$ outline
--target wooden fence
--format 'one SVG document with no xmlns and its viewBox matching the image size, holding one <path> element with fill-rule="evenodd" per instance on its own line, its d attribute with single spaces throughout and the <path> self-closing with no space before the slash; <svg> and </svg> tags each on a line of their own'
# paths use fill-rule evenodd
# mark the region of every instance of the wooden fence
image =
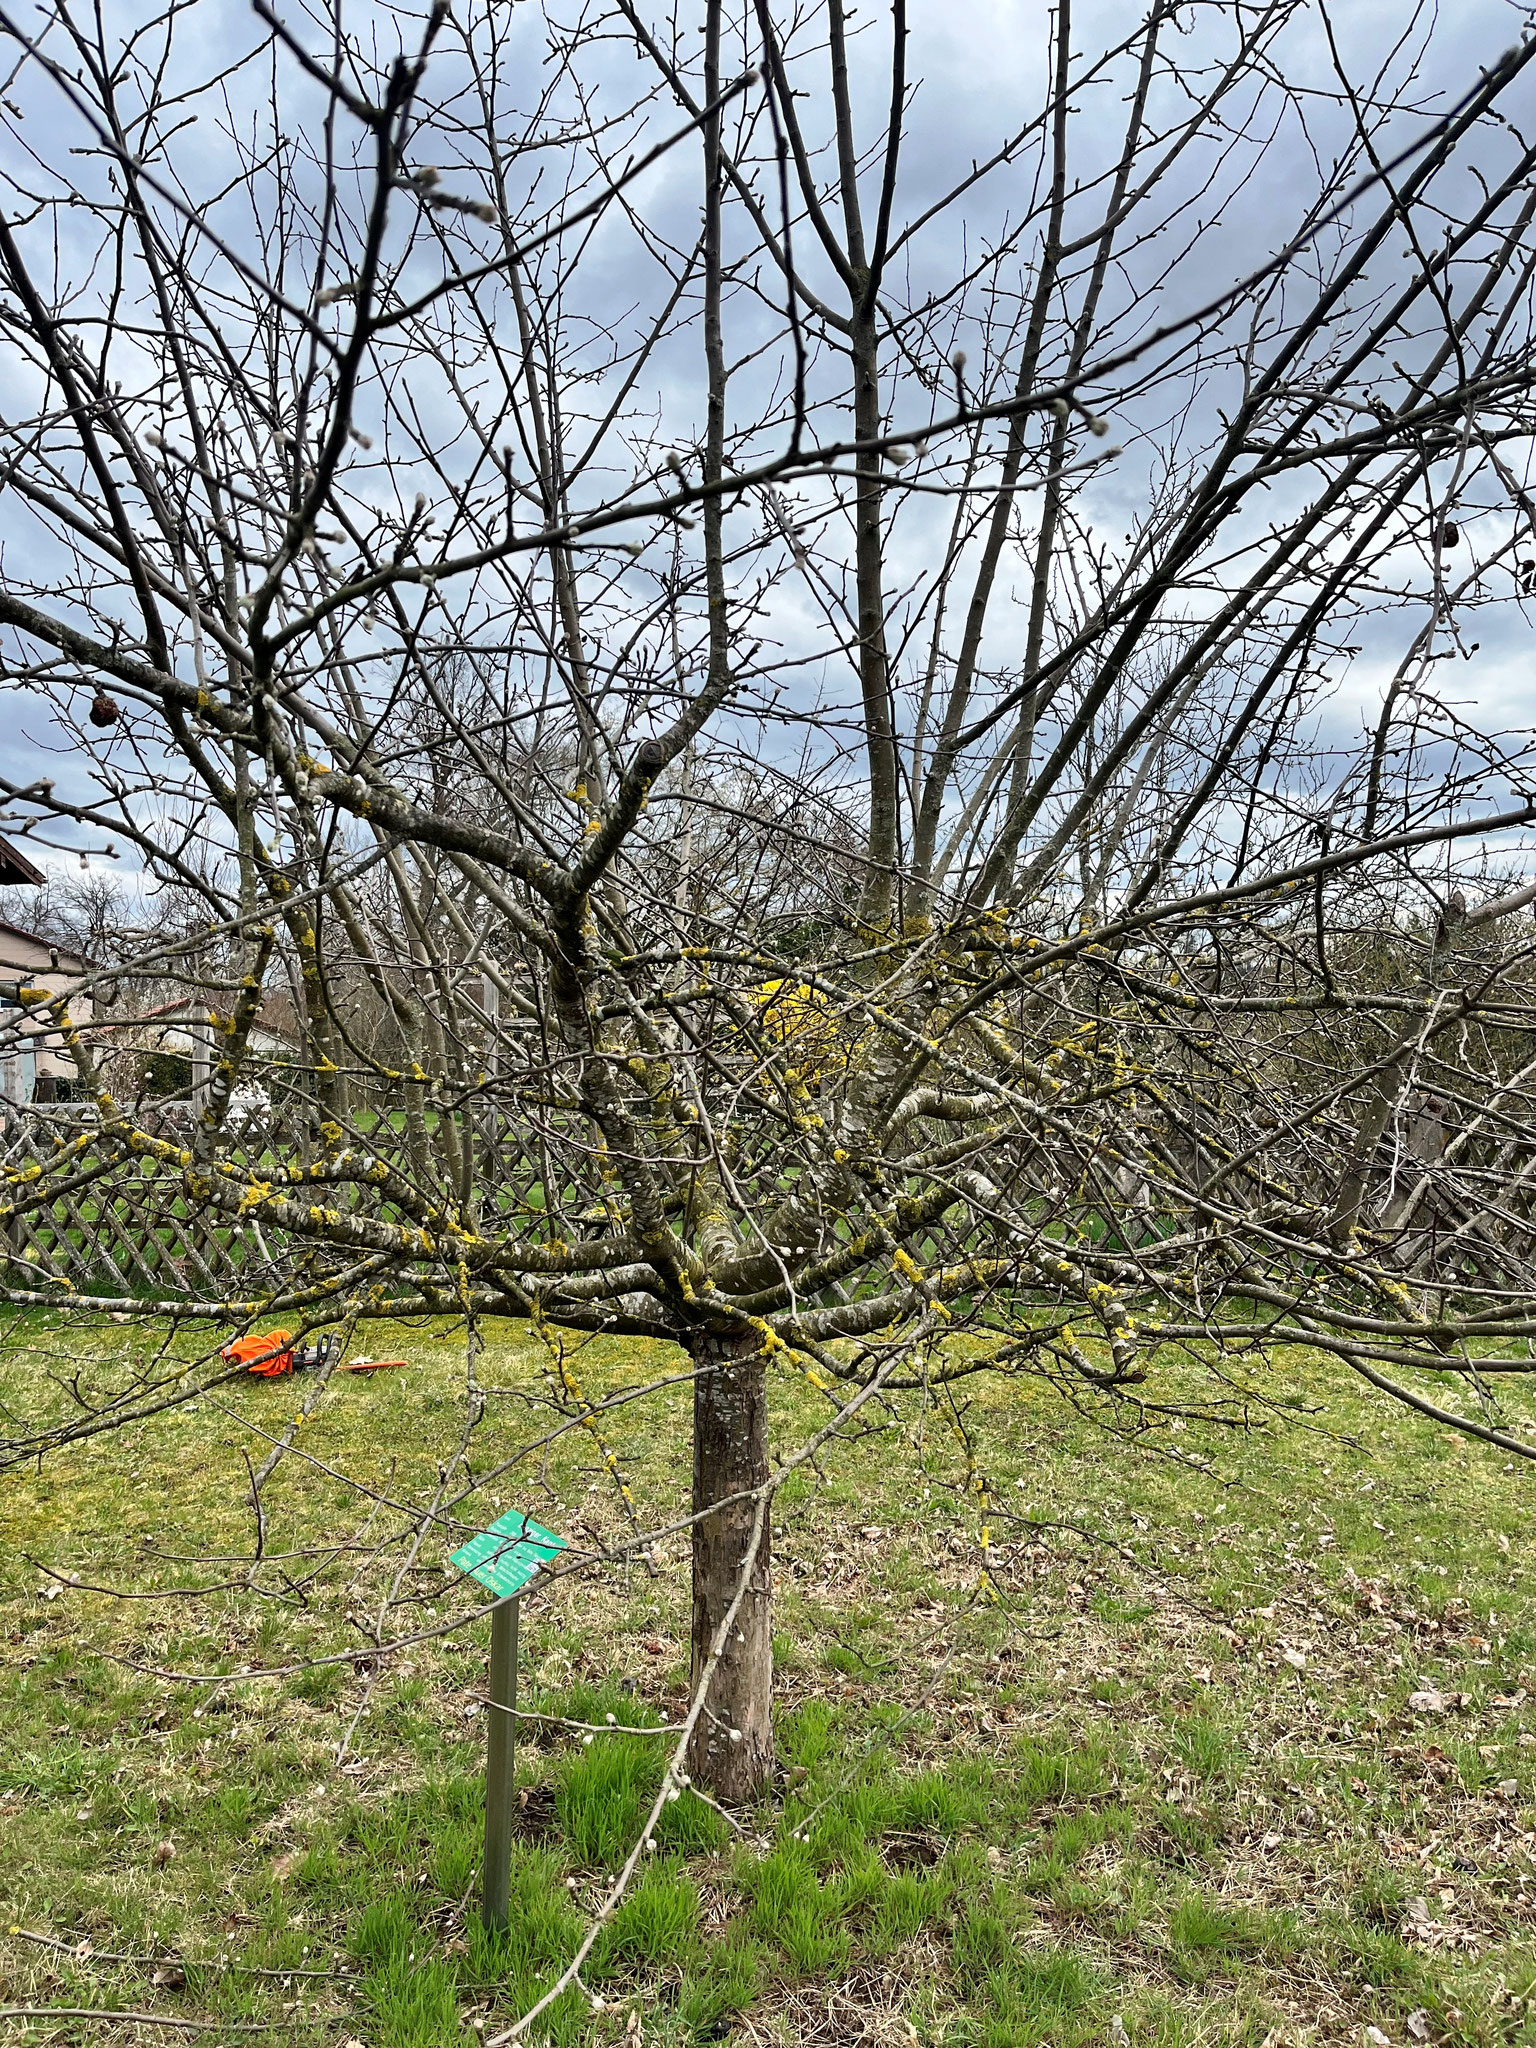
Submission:
<svg viewBox="0 0 1536 2048">
<path fill-rule="evenodd" d="M 300 1241 L 270 1219 L 233 1215 L 192 1199 L 176 1161 L 95 1151 L 93 1108 L 71 1103 L 0 1105 L 0 1169 L 10 1178 L 0 1198 L 17 1206 L 0 1231 L 0 1267 L 8 1264 L 10 1284 L 140 1297 L 218 1299 L 259 1295 L 292 1284 L 297 1259 L 314 1278 L 356 1262 L 356 1248 L 326 1249 L 307 1235 Z M 395 1185 L 416 1189 L 422 1204 L 436 1209 L 454 1202 L 457 1175 L 449 1170 L 451 1156 L 473 1147 L 472 1181 L 483 1226 L 515 1228 L 527 1223 L 529 1170 L 526 1129 L 484 1103 L 469 1116 L 454 1112 L 452 1142 L 438 1121 L 449 1112 L 428 1108 L 417 1121 L 414 1153 L 401 1111 L 372 1107 L 355 1114 L 348 1141 L 389 1166 Z M 271 1090 L 265 1114 L 242 1121 L 232 1115 L 218 1139 L 217 1158 L 244 1182 L 281 1185 L 291 1164 L 307 1166 L 324 1152 L 317 1106 L 296 1089 Z M 332 1183 L 322 1196 L 327 1205 L 401 1223 L 419 1222 L 372 1186 Z M 191 1144 L 197 1119 L 184 1101 L 149 1110 L 147 1129 L 181 1147 Z"/>
<path fill-rule="evenodd" d="M 259 1228 L 192 1211 L 184 1194 L 173 1194 L 164 1173 L 135 1174 L 129 1165 L 41 1201 L 28 1202 L 38 1185 L 11 1182 L 6 1195 L 19 1206 L 7 1222 L 5 1241 L 12 1284 L 43 1286 L 65 1282 L 77 1289 L 125 1295 L 220 1297 L 235 1292 L 262 1291 L 276 1281 L 270 1246 Z M 39 1179 L 59 1171 L 59 1143 L 80 1135 L 81 1126 L 63 1109 L 11 1109 L 0 1126 L 0 1157 L 9 1176 L 36 1166 Z"/>
</svg>

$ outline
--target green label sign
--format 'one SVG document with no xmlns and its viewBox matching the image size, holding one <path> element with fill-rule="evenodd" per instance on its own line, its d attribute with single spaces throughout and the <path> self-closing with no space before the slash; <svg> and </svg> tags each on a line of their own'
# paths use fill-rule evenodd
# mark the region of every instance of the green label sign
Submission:
<svg viewBox="0 0 1536 2048">
<path fill-rule="evenodd" d="M 452 1563 L 501 1599 L 520 1592 L 540 1569 L 567 1547 L 567 1541 L 515 1510 L 506 1513 L 452 1556 Z"/>
</svg>

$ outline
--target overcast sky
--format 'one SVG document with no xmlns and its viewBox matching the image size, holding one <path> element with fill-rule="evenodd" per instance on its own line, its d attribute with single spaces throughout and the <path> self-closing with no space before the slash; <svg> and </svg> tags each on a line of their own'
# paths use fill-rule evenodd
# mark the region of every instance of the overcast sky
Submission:
<svg viewBox="0 0 1536 2048">
<path fill-rule="evenodd" d="M 907 129 L 897 218 L 913 217 L 1032 114 L 1040 104 L 1050 49 L 1048 9 L 1011 0 L 963 0 L 913 8 L 908 69 L 916 89 Z M 1336 81 L 1323 19 L 1314 7 L 1300 5 L 1269 54 L 1299 101 L 1264 155 L 1248 143 L 1233 145 L 1225 167 L 1231 195 L 1204 237 L 1163 284 L 1154 310 L 1161 321 L 1201 304 L 1287 239 L 1316 184 L 1315 162 L 1343 132 L 1328 96 Z M 1398 78 L 1416 50 L 1416 94 L 1426 112 L 1454 100 L 1525 27 L 1531 12 L 1502 0 L 1461 0 L 1441 13 L 1412 11 L 1391 0 L 1349 0 L 1336 11 L 1335 36 L 1352 77 L 1366 85 L 1412 19 L 1417 25 L 1395 61 Z M 1033 168 L 1024 162 L 993 175 L 951 217 L 915 241 L 910 256 L 913 295 L 952 268 L 957 249 L 977 249 L 1030 201 Z M 1458 685 L 1494 721 L 1530 724 L 1529 652 L 1523 619 L 1513 610 L 1487 632 L 1476 665 Z M 0 150 L 14 164 L 19 133 L 57 166 L 79 132 L 55 88 L 23 64 L 7 88 L 27 118 Z M 13 778 L 71 772 L 38 701 L 13 694 L 0 726 L 0 767 Z M 872 6 L 860 12 L 852 84 L 862 131 L 873 138 L 884 120 L 888 89 L 889 18 Z M 195 0 L 182 20 L 182 62 L 210 66 L 254 39 L 255 30 L 229 0 Z M 643 302 L 655 292 L 655 272 L 632 235 L 617 225 L 599 234 L 592 275 L 615 305 Z M 697 218 L 697 159 L 682 150 L 647 179 L 641 200 L 648 218 L 683 240 Z M 657 365 L 657 400 L 681 439 L 702 428 L 698 359 L 687 336 Z M 1075 162 L 1083 167 L 1112 156 L 1118 137 L 1122 74 L 1076 105 Z M 1097 477 L 1090 497 L 1094 515 L 1110 528 L 1133 519 L 1144 497 L 1145 460 L 1134 451 Z M 1383 623 L 1340 689 L 1339 710 L 1346 723 L 1379 689 L 1381 672 L 1396 658 L 1390 624 Z M 616 105 L 641 77 L 641 63 L 630 46 L 616 40 L 593 50 L 588 73 Z M 1104 1 L 1075 8 L 1073 49 L 1092 50 L 1125 35 L 1132 22 L 1124 6 Z M 32 560 L 33 539 L 12 498 L 0 493 L 0 563 Z M 286 122 L 301 126 L 318 112 L 316 94 L 286 62 L 281 70 Z M 1195 67 L 1219 39 L 1214 15 L 1188 10 L 1180 55 Z M 213 188 L 229 152 L 207 121 L 196 137 L 197 167 Z M 527 4 L 512 19 L 516 55 L 532 60 L 543 34 L 538 10 Z M 347 19 L 388 44 L 393 17 L 356 7 Z M 1520 108 L 1536 131 L 1536 86 L 1525 83 Z M 16 407 L 19 388 L 0 372 L 0 405 Z M 1164 257 L 1151 249 L 1139 258 L 1149 278 Z M 780 620 L 792 632 L 794 597 L 786 596 Z M 914 522 L 913 561 L 923 552 L 922 524 Z M 147 10 L 118 8 L 113 17 L 126 24 Z M 1212 160 L 1231 138 L 1212 134 Z M 1135 418 L 1115 427 L 1134 440 Z M 1135 292 L 1134 263 L 1123 285 Z"/>
</svg>

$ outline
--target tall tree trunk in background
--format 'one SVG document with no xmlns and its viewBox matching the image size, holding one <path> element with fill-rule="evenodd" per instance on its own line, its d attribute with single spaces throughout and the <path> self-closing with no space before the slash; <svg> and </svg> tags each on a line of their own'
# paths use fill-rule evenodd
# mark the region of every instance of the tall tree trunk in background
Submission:
<svg viewBox="0 0 1536 2048">
<path fill-rule="evenodd" d="M 882 931 L 891 920 L 897 857 L 900 790 L 885 626 L 883 500 L 880 456 L 862 452 L 857 459 L 855 490 L 855 569 L 858 629 L 858 659 L 869 790 L 867 861 L 859 911 L 860 922 L 872 931 Z M 851 350 L 855 395 L 855 433 L 861 443 L 877 439 L 883 428 L 875 321 L 856 316 Z"/>
<path fill-rule="evenodd" d="M 716 1636 L 738 1590 L 756 1516 L 756 1496 L 770 1475 L 767 1424 L 767 1354 L 755 1333 L 704 1331 L 689 1346 L 694 1366 L 693 1468 L 692 1611 L 692 1687 L 697 1688 Z M 766 1517 L 740 1606 L 717 1665 L 688 1754 L 689 1774 L 716 1798 L 737 1803 L 752 1799 L 764 1786 L 774 1763 L 771 1705 L 773 1671 L 770 1540 Z"/>
<path fill-rule="evenodd" d="M 689 1346 L 696 1370 L 693 1428 L 693 1508 L 702 1518 L 694 1525 L 692 1568 L 692 1683 L 696 1690 L 716 1636 L 737 1591 L 755 1517 L 755 1501 L 750 1497 L 705 1514 L 717 1503 L 762 1487 L 769 1476 L 766 1409 L 767 1357 L 756 1332 L 733 1329 L 699 1331 Z M 735 1803 L 755 1796 L 773 1763 L 771 1609 L 768 1532 L 765 1523 L 744 1597 L 718 1665 L 689 1750 L 691 1776 L 717 1799 Z M 705 483 L 718 484 L 724 472 L 727 374 L 721 315 L 721 209 L 723 174 L 719 113 L 704 123 L 705 181 L 704 324 L 708 412 L 703 461 Z M 710 686 L 723 691 L 730 682 L 730 622 L 721 498 L 712 494 L 703 505 Z M 710 0 L 705 23 L 705 85 L 710 103 L 720 95 L 721 0 Z M 705 1215 L 698 1245 L 706 1259 L 727 1258 L 736 1250 L 736 1233 L 724 1219 Z"/>
<path fill-rule="evenodd" d="M 838 165 L 838 187 L 845 228 L 844 274 L 850 293 L 849 341 L 855 433 L 862 449 L 856 461 L 854 542 L 859 672 L 869 789 L 867 862 L 859 909 L 860 922 L 873 931 L 883 930 L 891 920 L 899 844 L 900 785 L 885 617 L 882 458 L 866 445 L 880 437 L 884 424 L 878 364 L 878 291 L 884 265 L 904 101 L 905 10 L 901 0 L 893 8 L 893 100 L 882 169 L 881 200 L 873 246 L 867 247 L 859 190 L 859 154 L 852 111 L 844 0 L 828 0 L 828 37 Z"/>
</svg>

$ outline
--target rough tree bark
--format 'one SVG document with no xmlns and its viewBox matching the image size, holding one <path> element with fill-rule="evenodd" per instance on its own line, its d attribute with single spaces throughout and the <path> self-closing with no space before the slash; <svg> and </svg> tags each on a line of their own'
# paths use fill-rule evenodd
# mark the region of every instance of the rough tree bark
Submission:
<svg viewBox="0 0 1536 2048">
<path fill-rule="evenodd" d="M 698 1374 L 694 1384 L 693 1542 L 692 1687 L 697 1689 L 719 1628 L 738 1590 L 752 1532 L 756 1496 L 768 1482 L 767 1355 L 754 1333 L 703 1331 L 689 1347 Z M 691 1776 L 727 1803 L 748 1801 L 762 1789 L 773 1767 L 770 1536 L 765 1522 L 736 1619 L 718 1662 L 687 1758 Z"/>
</svg>

